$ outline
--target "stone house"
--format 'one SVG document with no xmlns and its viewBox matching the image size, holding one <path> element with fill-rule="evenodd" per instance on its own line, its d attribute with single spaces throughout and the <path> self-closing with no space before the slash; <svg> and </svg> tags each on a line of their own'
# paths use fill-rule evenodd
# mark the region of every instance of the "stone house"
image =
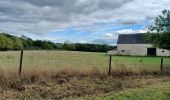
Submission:
<svg viewBox="0 0 170 100">
<path fill-rule="evenodd" d="M 145 36 L 147 34 L 142 33 L 138 33 L 136 34 L 120 34 L 118 37 L 117 46 L 117 50 L 114 50 L 108 51 L 108 54 L 126 55 L 133 55 L 146 56 L 150 55 L 148 56 L 170 56 L 170 50 L 155 48 L 148 42 L 146 41 Z"/>
</svg>

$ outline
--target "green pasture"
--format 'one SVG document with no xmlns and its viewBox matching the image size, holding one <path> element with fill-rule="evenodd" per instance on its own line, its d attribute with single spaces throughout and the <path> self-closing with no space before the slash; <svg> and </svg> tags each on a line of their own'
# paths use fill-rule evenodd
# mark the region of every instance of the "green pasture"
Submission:
<svg viewBox="0 0 170 100">
<path fill-rule="evenodd" d="M 146 86 L 139 88 L 132 89 L 128 89 L 116 92 L 111 92 L 107 94 L 102 95 L 104 96 L 99 96 L 93 97 L 90 99 L 97 100 L 169 100 L 170 98 L 170 93 L 169 89 L 170 87 L 170 83 L 169 81 L 167 82 L 160 82 L 153 85 Z"/>
<path fill-rule="evenodd" d="M 109 57 L 106 53 L 83 52 L 72 51 L 24 51 L 23 66 L 26 69 L 34 68 L 53 69 L 58 69 L 56 70 L 63 69 L 67 69 L 67 68 L 71 69 L 75 69 L 86 70 L 96 68 L 104 70 L 107 70 L 108 67 Z M 127 56 L 112 56 L 112 68 L 118 68 L 125 67 L 134 69 L 143 68 L 148 68 L 159 69 L 161 57 L 153 57 Z M 0 52 L 0 68 L 3 69 L 14 69 L 18 68 L 19 65 L 20 51 L 8 51 L 4 52 Z M 170 58 L 168 57 L 164 57 L 164 66 L 166 67 L 170 65 Z"/>
</svg>

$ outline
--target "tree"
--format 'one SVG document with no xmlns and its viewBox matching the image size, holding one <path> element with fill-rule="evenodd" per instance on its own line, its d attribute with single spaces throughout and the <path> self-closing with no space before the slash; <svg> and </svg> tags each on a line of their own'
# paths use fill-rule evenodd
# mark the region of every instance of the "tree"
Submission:
<svg viewBox="0 0 170 100">
<path fill-rule="evenodd" d="M 164 49 L 169 49 L 170 51 L 170 11 L 168 10 L 163 10 L 162 13 L 162 15 L 160 15 L 154 20 L 154 24 L 149 27 L 149 31 L 150 29 L 149 33 L 151 34 L 147 34 L 147 40 L 152 44 L 154 45 L 152 46 L 158 47 Z"/>
<path fill-rule="evenodd" d="M 5 38 L 4 40 L 5 36 L 1 34 L 0 35 L 0 50 L 4 50 L 5 48 L 5 44 L 6 46 L 5 42 Z"/>
<path fill-rule="evenodd" d="M 13 49 L 13 43 L 11 39 L 6 37 L 7 38 L 3 38 L 5 39 L 5 45 L 6 43 L 5 48 L 5 49 L 9 50 L 8 49 L 10 50 Z"/>
<path fill-rule="evenodd" d="M 54 50 L 57 49 L 63 49 L 73 51 L 80 51 L 97 52 L 105 52 L 114 48 L 113 46 L 105 45 L 94 44 L 90 44 L 86 43 L 87 44 L 76 43 L 72 43 L 68 41 L 67 40 L 64 44 L 60 43 L 55 43 L 50 41 L 42 40 L 32 40 L 32 39 L 25 36 L 23 36 L 19 37 L 4 33 L 0 33 L 0 50 L 4 50 L 2 51 L 9 50 L 18 50 L 23 47 L 27 50 L 42 49 Z"/>
<path fill-rule="evenodd" d="M 12 49 L 13 48 L 13 44 L 10 38 L 7 38 L 5 35 L 1 34 L 0 35 L 0 50 L 5 50 Z"/>
<path fill-rule="evenodd" d="M 162 15 L 160 15 L 157 17 L 156 18 L 154 21 L 154 25 L 151 25 L 149 28 L 150 31 L 153 32 L 155 31 L 159 33 L 166 32 L 170 32 L 170 11 L 168 10 L 163 10 L 162 13 Z"/>
<path fill-rule="evenodd" d="M 23 44 L 21 40 L 18 38 L 12 38 L 13 42 L 13 48 L 11 49 L 18 50 L 20 49 L 23 48 Z"/>
<path fill-rule="evenodd" d="M 168 33 L 161 33 L 153 34 L 149 34 L 147 35 L 147 39 L 154 47 L 163 48 L 161 49 L 166 49 L 170 50 L 170 32 L 166 32 Z"/>
<path fill-rule="evenodd" d="M 53 45 L 54 44 L 49 41 L 43 41 L 43 49 L 54 49 Z"/>
</svg>

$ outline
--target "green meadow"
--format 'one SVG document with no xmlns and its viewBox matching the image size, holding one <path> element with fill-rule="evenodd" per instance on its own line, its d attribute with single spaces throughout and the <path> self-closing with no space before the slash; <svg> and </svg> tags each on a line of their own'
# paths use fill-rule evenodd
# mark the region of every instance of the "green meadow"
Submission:
<svg viewBox="0 0 170 100">
<path fill-rule="evenodd" d="M 153 85 L 150 85 L 137 88 L 129 89 L 125 89 L 121 91 L 112 92 L 105 94 L 101 96 L 98 96 L 89 98 L 87 99 L 96 100 L 169 100 L 170 98 L 170 89 L 169 91 L 170 85 L 170 81 L 166 82 L 160 82 Z"/>
<path fill-rule="evenodd" d="M 23 64 L 23 69 L 41 68 L 46 69 L 53 69 L 58 70 L 68 68 L 72 68 L 82 70 L 87 70 L 95 68 L 102 70 L 107 70 L 108 65 L 109 61 L 109 56 L 104 53 L 85 52 L 69 51 L 24 51 Z M 146 57 L 134 56 L 136 57 L 130 56 L 112 56 L 112 66 L 114 70 L 114 68 L 125 67 L 133 69 L 146 68 L 159 69 L 160 65 L 161 57 Z M 3 70 L 10 69 L 17 69 L 19 65 L 20 53 L 19 51 L 9 51 L 5 52 L 0 52 L 0 68 L 5 69 Z M 164 65 L 165 67 L 169 65 L 170 65 L 170 58 L 168 57 L 164 57 Z"/>
</svg>

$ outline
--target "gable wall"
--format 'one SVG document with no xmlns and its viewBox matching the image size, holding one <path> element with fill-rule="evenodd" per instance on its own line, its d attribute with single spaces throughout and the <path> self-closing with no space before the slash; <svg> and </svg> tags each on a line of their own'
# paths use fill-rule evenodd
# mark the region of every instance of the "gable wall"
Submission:
<svg viewBox="0 0 170 100">
<path fill-rule="evenodd" d="M 118 44 L 117 47 L 117 54 L 122 55 L 137 55 L 146 56 L 147 54 L 147 48 L 151 48 L 153 46 L 150 44 Z M 170 56 L 170 50 L 160 49 L 156 48 L 158 49 L 156 50 L 157 56 Z"/>
<path fill-rule="evenodd" d="M 152 47 L 152 45 L 148 44 L 118 44 L 117 47 L 117 54 L 122 55 L 140 55 L 144 56 L 147 55 L 147 48 Z"/>
</svg>

